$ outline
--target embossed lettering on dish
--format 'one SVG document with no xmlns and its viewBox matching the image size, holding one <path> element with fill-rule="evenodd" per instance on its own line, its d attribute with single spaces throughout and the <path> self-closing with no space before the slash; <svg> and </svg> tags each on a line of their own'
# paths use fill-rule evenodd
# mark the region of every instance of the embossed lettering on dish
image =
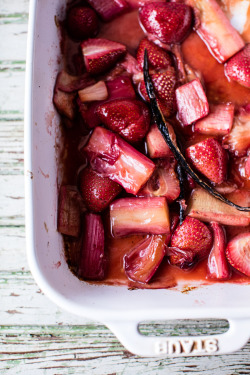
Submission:
<svg viewBox="0 0 250 375">
<path fill-rule="evenodd" d="M 212 338 L 206 339 L 197 338 L 195 339 L 169 339 L 164 341 L 160 340 L 156 341 L 155 346 L 155 350 L 156 354 L 180 355 L 186 355 L 190 354 L 197 355 L 203 354 L 203 355 L 217 352 L 219 350 L 218 343 L 218 339 L 210 339 Z"/>
</svg>

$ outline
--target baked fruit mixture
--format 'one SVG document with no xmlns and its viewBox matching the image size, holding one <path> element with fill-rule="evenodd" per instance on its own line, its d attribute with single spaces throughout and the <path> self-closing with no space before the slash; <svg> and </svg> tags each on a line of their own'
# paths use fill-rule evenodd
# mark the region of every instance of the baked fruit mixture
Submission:
<svg viewBox="0 0 250 375">
<path fill-rule="evenodd" d="M 61 118 L 64 146 L 62 155 L 63 175 L 58 204 L 58 230 L 64 237 L 65 251 L 69 267 L 78 278 L 91 282 L 115 285 L 126 285 L 131 288 L 170 288 L 183 281 L 188 285 L 194 281 L 205 283 L 224 281 L 237 282 L 249 282 L 250 272 L 250 43 L 250 35 L 240 35 L 230 23 L 222 5 L 215 0 L 156 1 L 144 0 L 87 0 L 71 2 L 67 7 L 65 19 L 59 23 L 64 67 L 58 74 L 55 84 L 53 102 Z"/>
</svg>

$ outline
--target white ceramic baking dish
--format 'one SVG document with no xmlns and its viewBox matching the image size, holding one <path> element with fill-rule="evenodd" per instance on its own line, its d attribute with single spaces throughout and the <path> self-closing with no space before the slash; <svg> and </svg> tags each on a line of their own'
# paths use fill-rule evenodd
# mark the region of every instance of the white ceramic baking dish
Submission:
<svg viewBox="0 0 250 375">
<path fill-rule="evenodd" d="M 57 162 L 58 148 L 60 148 L 60 136 L 59 119 L 52 103 L 53 87 L 60 63 L 59 35 L 55 22 L 55 15 L 63 17 L 62 0 L 30 0 L 30 20 L 28 40 L 27 72 L 26 81 L 25 136 L 26 213 L 27 239 L 27 250 L 30 267 L 36 281 L 49 298 L 63 308 L 72 313 L 99 321 L 107 325 L 129 351 L 143 356 L 176 355 L 203 355 L 220 354 L 235 351 L 246 343 L 250 335 L 250 285 L 215 284 L 198 288 L 185 295 L 178 290 L 129 290 L 125 287 L 97 286 L 80 281 L 69 271 L 64 257 L 62 237 L 57 231 L 57 200 L 59 172 Z M 230 326 L 228 331 L 222 335 L 190 337 L 147 337 L 139 334 L 138 325 L 140 321 L 175 319 L 198 319 L 200 318 L 224 318 L 229 320 Z"/>
</svg>

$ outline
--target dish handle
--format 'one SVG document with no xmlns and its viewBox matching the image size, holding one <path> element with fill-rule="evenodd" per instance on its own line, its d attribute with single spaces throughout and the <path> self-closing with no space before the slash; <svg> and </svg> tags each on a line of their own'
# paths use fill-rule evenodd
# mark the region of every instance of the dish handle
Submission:
<svg viewBox="0 0 250 375">
<path fill-rule="evenodd" d="M 130 352 L 143 357 L 162 356 L 176 357 L 179 356 L 192 356 L 219 355 L 229 353 L 238 350 L 246 344 L 250 335 L 250 319 L 241 318 L 243 319 L 228 319 L 229 323 L 229 328 L 227 332 L 217 335 L 189 336 L 156 337 L 146 336 L 140 333 L 138 328 L 139 324 L 137 321 L 130 321 L 124 322 L 118 321 L 105 323 L 110 330 L 114 333 L 119 340 Z"/>
</svg>

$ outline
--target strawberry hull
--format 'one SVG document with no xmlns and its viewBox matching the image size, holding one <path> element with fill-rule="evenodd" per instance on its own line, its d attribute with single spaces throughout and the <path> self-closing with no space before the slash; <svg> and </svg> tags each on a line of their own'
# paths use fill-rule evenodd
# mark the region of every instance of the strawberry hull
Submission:
<svg viewBox="0 0 250 375">
<path fill-rule="evenodd" d="M 152 277 L 155 273 L 164 257 L 165 253 L 165 245 L 164 236 L 150 236 L 143 240 L 132 249 L 129 253 L 124 256 L 124 269 L 127 276 L 130 280 L 141 283 L 148 283 Z"/>
<path fill-rule="evenodd" d="M 230 23 L 230 22 L 220 7 L 216 0 L 187 0 L 186 3 L 196 8 L 197 10 L 199 21 L 199 25 L 196 30 L 198 34 L 205 43 L 212 54 L 217 60 L 218 62 L 223 63 L 244 47 L 245 43 L 239 34 Z"/>
<path fill-rule="evenodd" d="M 108 177 L 119 184 L 129 193 L 136 194 L 147 181 L 149 179 L 155 168 L 154 163 L 126 142 L 121 139 L 121 138 L 110 131 L 100 127 L 96 127 L 87 145 L 81 151 L 88 159 L 92 168 L 97 172 L 104 177 Z"/>
<path fill-rule="evenodd" d="M 110 215 L 112 235 L 115 237 L 121 237 L 133 234 L 168 234 L 170 231 L 170 223 L 168 206 L 165 197 L 155 197 L 153 198 L 122 198 L 112 203 L 110 207 Z"/>
</svg>

